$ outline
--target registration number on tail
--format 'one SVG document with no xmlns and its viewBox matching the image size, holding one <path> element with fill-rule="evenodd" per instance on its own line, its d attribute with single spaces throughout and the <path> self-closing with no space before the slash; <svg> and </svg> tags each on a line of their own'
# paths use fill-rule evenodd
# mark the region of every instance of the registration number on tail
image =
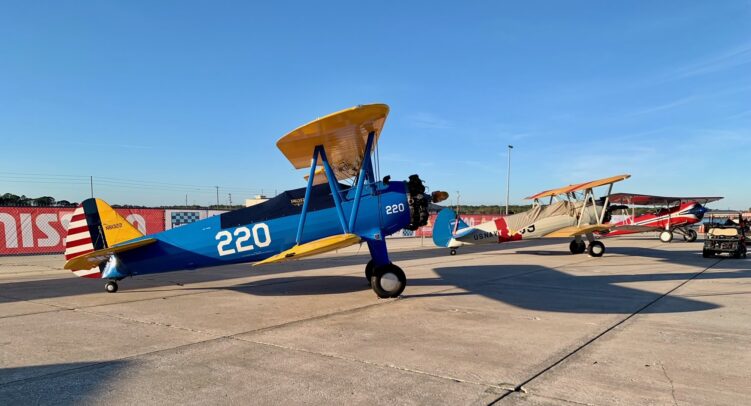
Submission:
<svg viewBox="0 0 751 406">
<path fill-rule="evenodd" d="M 269 227 L 264 223 L 258 223 L 249 228 L 244 226 L 236 228 L 231 234 L 228 230 L 219 231 L 215 236 L 215 240 L 217 240 L 217 250 L 220 256 L 224 256 L 253 250 L 256 246 L 260 248 L 266 247 L 271 244 L 271 237 Z"/>
</svg>

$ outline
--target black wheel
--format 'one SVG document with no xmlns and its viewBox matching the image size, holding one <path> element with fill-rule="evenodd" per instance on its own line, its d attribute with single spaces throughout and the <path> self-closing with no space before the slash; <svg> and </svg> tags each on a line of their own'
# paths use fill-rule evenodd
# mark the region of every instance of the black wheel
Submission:
<svg viewBox="0 0 751 406">
<path fill-rule="evenodd" d="M 696 231 L 692 229 L 688 229 L 684 235 L 684 240 L 686 240 L 688 242 L 693 242 L 697 240 L 698 235 Z"/>
<path fill-rule="evenodd" d="M 105 289 L 107 293 L 113 293 L 117 292 L 118 288 L 118 286 L 117 282 L 113 281 L 110 281 L 105 284 Z"/>
<path fill-rule="evenodd" d="M 450 255 L 453 256 L 457 254 L 457 253 L 456 249 L 452 248 L 451 250 L 450 248 Z"/>
<path fill-rule="evenodd" d="M 375 267 L 375 263 L 372 259 L 366 264 L 365 271 L 365 276 L 369 287 L 371 283 L 371 278 L 373 274 L 373 271 Z"/>
<path fill-rule="evenodd" d="M 402 293 L 406 286 L 406 277 L 401 268 L 393 264 L 387 264 L 381 266 L 375 267 L 374 272 L 371 278 L 371 286 L 372 288 L 379 298 L 396 298 Z"/>
<path fill-rule="evenodd" d="M 595 257 L 600 257 L 604 254 L 605 250 L 605 247 L 603 243 L 599 241 L 592 241 L 594 242 L 590 242 L 588 248 L 587 246 L 588 253 L 590 256 Z"/>
<path fill-rule="evenodd" d="M 702 254 L 703 257 L 706 258 L 710 258 L 714 257 L 714 253 L 713 252 L 706 249 L 703 249 Z"/>
<path fill-rule="evenodd" d="M 580 254 L 586 251 L 586 244 L 582 241 L 572 240 L 569 247 L 571 254 Z"/>
<path fill-rule="evenodd" d="M 673 238 L 673 234 L 671 231 L 667 230 L 660 232 L 659 238 L 662 242 L 667 243 L 671 242 Z"/>
</svg>

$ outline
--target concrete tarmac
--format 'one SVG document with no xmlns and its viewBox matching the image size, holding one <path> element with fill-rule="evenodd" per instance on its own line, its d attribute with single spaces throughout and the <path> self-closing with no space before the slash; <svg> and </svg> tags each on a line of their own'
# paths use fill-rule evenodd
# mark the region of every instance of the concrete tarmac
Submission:
<svg viewBox="0 0 751 406">
<path fill-rule="evenodd" d="M 62 268 L 62 256 L 0 257 L 0 404 L 343 404 L 678 405 L 695 404 L 730 405 L 751 404 L 751 260 L 701 258 L 701 242 L 663 244 L 651 235 L 603 240 L 608 248 L 603 258 L 569 254 L 566 240 L 542 240 L 461 249 L 456 257 L 419 239 L 389 240 L 392 260 L 406 271 L 409 283 L 401 299 L 379 300 L 368 287 L 363 275 L 368 250 L 357 246 L 315 258 L 267 266 L 238 265 L 139 277 L 121 281 L 119 293 L 105 294 L 103 281 L 78 278 Z"/>
</svg>

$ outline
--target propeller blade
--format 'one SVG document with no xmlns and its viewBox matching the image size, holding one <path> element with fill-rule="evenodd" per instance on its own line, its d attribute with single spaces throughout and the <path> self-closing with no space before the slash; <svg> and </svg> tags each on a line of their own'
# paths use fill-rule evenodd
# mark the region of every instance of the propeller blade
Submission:
<svg viewBox="0 0 751 406">
<path fill-rule="evenodd" d="M 434 203 L 438 203 L 447 199 L 448 199 L 449 195 L 448 192 L 442 191 L 433 191 L 431 195 L 431 201 Z"/>
</svg>

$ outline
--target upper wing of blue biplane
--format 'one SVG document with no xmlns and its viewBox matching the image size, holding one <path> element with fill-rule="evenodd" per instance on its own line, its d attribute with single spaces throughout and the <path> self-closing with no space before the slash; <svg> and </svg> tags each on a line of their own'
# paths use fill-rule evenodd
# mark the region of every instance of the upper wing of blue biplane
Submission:
<svg viewBox="0 0 751 406">
<path fill-rule="evenodd" d="M 297 169 L 309 168 L 311 164 L 311 156 L 316 146 L 323 146 L 333 170 L 338 180 L 351 178 L 356 176 L 364 157 L 368 135 L 371 131 L 375 133 L 374 141 L 377 142 L 389 111 L 388 105 L 382 104 L 371 104 L 352 107 L 320 118 L 295 129 L 278 140 L 276 145 L 292 164 Z"/>
</svg>

